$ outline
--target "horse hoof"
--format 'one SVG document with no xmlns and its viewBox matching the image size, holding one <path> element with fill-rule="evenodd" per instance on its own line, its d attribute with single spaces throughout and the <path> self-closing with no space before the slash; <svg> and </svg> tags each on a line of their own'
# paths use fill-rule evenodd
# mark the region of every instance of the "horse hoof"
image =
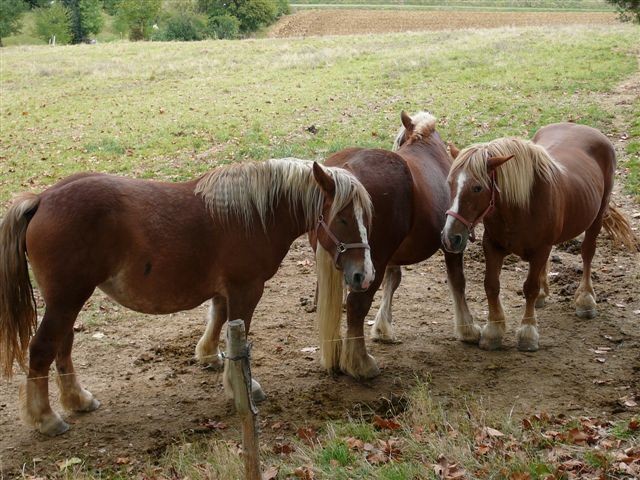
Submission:
<svg viewBox="0 0 640 480">
<path fill-rule="evenodd" d="M 65 422 L 61 418 L 58 414 L 55 413 L 46 420 L 41 423 L 39 429 L 40 433 L 52 437 L 57 436 L 63 434 L 69 430 L 70 426 Z"/>
<path fill-rule="evenodd" d="M 101 406 L 101 402 L 95 398 L 92 398 L 91 401 L 88 406 L 76 411 L 86 413 L 91 412 L 96 410 Z"/>
<path fill-rule="evenodd" d="M 536 299 L 535 304 L 535 308 L 541 308 L 545 307 L 546 303 L 546 298 L 544 297 L 540 297 Z"/>
<path fill-rule="evenodd" d="M 384 344 L 398 344 L 402 343 L 401 341 L 396 339 L 393 337 L 384 336 L 380 335 L 381 336 L 373 336 L 372 339 L 373 342 Z"/>
<path fill-rule="evenodd" d="M 478 345 L 480 341 L 481 337 L 481 330 L 480 326 L 476 324 L 472 324 L 458 329 L 458 339 L 464 343 Z"/>
<path fill-rule="evenodd" d="M 528 352 L 533 352 L 538 350 L 539 346 L 539 335 L 536 327 L 532 325 L 525 325 L 520 328 L 517 335 L 517 346 L 518 350 Z"/>
<path fill-rule="evenodd" d="M 481 337 L 479 343 L 479 348 L 483 350 L 492 351 L 501 349 L 502 345 L 502 337 L 493 338 Z"/>
<path fill-rule="evenodd" d="M 390 344 L 397 343 L 393 334 L 391 328 L 383 330 L 374 325 L 374 326 L 371 330 L 371 340 L 378 343 Z"/>
<path fill-rule="evenodd" d="M 593 308 L 585 308 L 587 309 L 576 308 L 576 314 L 579 318 L 584 319 L 592 319 L 596 317 L 597 315 L 597 309 Z"/>
</svg>

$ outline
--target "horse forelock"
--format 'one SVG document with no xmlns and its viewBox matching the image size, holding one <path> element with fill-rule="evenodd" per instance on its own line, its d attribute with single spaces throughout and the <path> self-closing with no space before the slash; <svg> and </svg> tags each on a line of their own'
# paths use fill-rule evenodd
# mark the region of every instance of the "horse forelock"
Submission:
<svg viewBox="0 0 640 480">
<path fill-rule="evenodd" d="M 537 178 L 553 186 L 557 185 L 558 178 L 564 168 L 549 155 L 545 148 L 530 141 L 517 138 L 508 137 L 497 139 L 490 142 L 471 145 L 460 152 L 452 165 L 449 178 L 464 170 L 485 188 L 489 188 L 490 181 L 486 166 L 487 159 L 491 157 L 515 155 L 510 160 L 498 167 L 496 180 L 500 193 L 500 197 L 508 204 L 523 208 L 528 208 L 533 185 Z"/>
<path fill-rule="evenodd" d="M 251 230 L 257 220 L 264 229 L 278 202 L 282 200 L 287 201 L 291 205 L 301 205 L 304 218 L 304 222 L 309 230 L 313 227 L 322 211 L 323 193 L 313 176 L 311 161 L 292 158 L 266 160 L 262 162 L 249 162 L 220 166 L 202 177 L 196 186 L 195 193 L 201 195 L 212 215 L 228 223 L 234 219 L 238 220 L 245 229 Z M 372 218 L 372 205 L 367 191 L 355 177 L 344 169 L 333 167 L 324 167 L 334 179 L 336 187 L 335 196 L 329 215 L 331 219 L 351 202 L 362 208 L 368 221 Z M 297 210 L 292 208 L 292 215 L 297 215 Z"/>
<path fill-rule="evenodd" d="M 412 143 L 421 140 L 427 142 L 436 129 L 437 119 L 431 114 L 425 111 L 421 111 L 411 116 L 413 126 L 413 130 L 407 138 L 406 129 L 403 125 L 399 130 L 394 142 L 393 151 L 397 151 L 402 145 Z"/>
</svg>

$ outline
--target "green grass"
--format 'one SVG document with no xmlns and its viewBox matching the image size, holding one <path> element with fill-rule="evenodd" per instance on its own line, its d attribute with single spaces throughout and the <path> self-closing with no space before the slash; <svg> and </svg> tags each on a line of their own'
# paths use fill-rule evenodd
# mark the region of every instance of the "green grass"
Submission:
<svg viewBox="0 0 640 480">
<path fill-rule="evenodd" d="M 630 139 L 627 146 L 628 160 L 624 165 L 628 170 L 628 174 L 626 177 L 626 191 L 632 195 L 640 202 L 640 98 L 635 100 L 633 109 L 636 113 L 635 118 L 632 119 L 629 132 Z"/>
<path fill-rule="evenodd" d="M 589 26 L 418 33 L 286 40 L 211 41 L 187 43 L 122 43 L 57 47 L 39 46 L 3 48 L 0 72 L 0 203 L 4 203 L 16 192 L 27 189 L 39 190 L 76 171 L 95 170 L 149 178 L 180 180 L 194 177 L 220 163 L 288 156 L 320 159 L 344 147 L 355 145 L 389 148 L 399 126 L 399 110 L 430 109 L 440 120 L 439 130 L 445 138 L 461 145 L 505 135 L 529 136 L 545 123 L 570 120 L 608 130 L 614 113 L 600 103 L 597 94 L 609 91 L 638 67 L 632 52 L 640 43 L 636 27 Z M 315 135 L 306 130 L 312 124 L 318 129 Z"/>
</svg>

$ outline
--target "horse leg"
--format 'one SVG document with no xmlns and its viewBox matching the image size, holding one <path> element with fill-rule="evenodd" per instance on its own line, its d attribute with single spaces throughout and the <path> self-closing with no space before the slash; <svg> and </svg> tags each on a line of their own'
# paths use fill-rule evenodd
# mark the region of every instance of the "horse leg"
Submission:
<svg viewBox="0 0 640 480">
<path fill-rule="evenodd" d="M 20 388 L 20 414 L 24 422 L 35 427 L 42 433 L 51 436 L 59 435 L 67 431 L 69 427 L 67 423 L 63 421 L 59 414 L 52 410 L 49 401 L 48 388 L 49 368 L 62 346 L 64 342 L 70 352 L 68 337 L 80 308 L 74 309 L 66 309 L 47 306 L 44 317 L 29 345 L 29 370 L 26 381 Z"/>
<path fill-rule="evenodd" d="M 245 324 L 245 331 L 247 336 L 249 333 L 252 316 L 257 305 L 262 295 L 264 287 L 264 283 L 253 283 L 255 284 L 243 285 L 238 288 L 227 286 L 228 318 L 231 320 L 242 319 Z M 252 377 L 252 391 L 253 401 L 258 402 L 264 400 L 266 397 L 259 383 Z M 225 363 L 223 378 L 223 383 L 226 393 L 229 398 L 233 398 L 233 393 L 228 374 L 228 359 Z"/>
<path fill-rule="evenodd" d="M 385 343 L 395 343 L 392 324 L 392 304 L 393 296 L 401 281 L 402 275 L 401 266 L 387 266 L 385 271 L 383 283 L 383 295 L 381 305 L 376 315 L 374 323 L 371 330 L 371 337 L 373 341 Z"/>
<path fill-rule="evenodd" d="M 502 339 L 506 329 L 504 312 L 499 298 L 500 290 L 500 283 L 499 278 L 505 255 L 504 251 L 496 247 L 489 241 L 485 234 L 483 242 L 483 248 L 486 260 L 484 284 L 486 296 L 487 296 L 489 312 L 487 324 L 482 329 L 479 344 L 480 348 L 486 350 L 495 350 L 500 348 L 502 344 Z"/>
<path fill-rule="evenodd" d="M 227 303 L 226 298 L 220 296 L 212 297 L 210 309 L 208 313 L 209 319 L 204 333 L 198 342 L 196 347 L 195 354 L 197 359 L 200 363 L 217 370 L 223 367 L 224 363 L 220 355 L 219 348 L 219 340 L 221 331 L 223 326 L 227 320 Z"/>
<path fill-rule="evenodd" d="M 539 280 L 540 282 L 540 290 L 535 302 L 535 308 L 543 308 L 546 303 L 546 299 L 549 295 L 549 289 L 548 276 L 550 261 L 547 261 L 544 267 L 541 272 Z"/>
<path fill-rule="evenodd" d="M 586 319 L 594 318 L 597 314 L 596 301 L 596 296 L 592 285 L 591 272 L 591 264 L 596 248 L 596 239 L 602 227 L 602 215 L 599 215 L 595 222 L 589 228 L 585 233 L 581 248 L 581 254 L 583 262 L 583 274 L 578 288 L 575 294 L 575 301 L 576 315 L 581 318 Z"/>
<path fill-rule="evenodd" d="M 521 325 L 517 333 L 517 341 L 518 349 L 522 351 L 537 351 L 539 346 L 539 336 L 537 326 L 537 320 L 535 306 L 540 295 L 541 281 L 540 283 L 541 274 L 545 271 L 551 249 L 551 246 L 535 253 L 529 263 L 529 270 L 527 278 L 524 284 L 523 289 L 526 301 L 525 311 L 521 321 Z"/>
<path fill-rule="evenodd" d="M 370 308 L 375 293 L 379 288 L 382 278 L 376 278 L 367 291 L 363 292 L 350 292 L 347 298 L 347 333 L 343 341 L 340 359 L 340 369 L 345 373 L 357 379 L 368 379 L 379 375 L 380 371 L 374 358 L 367 353 L 364 334 L 364 320 Z"/>
<path fill-rule="evenodd" d="M 89 412 L 95 410 L 100 406 L 100 402 L 87 390 L 82 387 L 78 379 L 72 362 L 71 355 L 74 337 L 73 329 L 71 328 L 62 342 L 56 357 L 56 366 L 58 373 L 57 381 L 60 392 L 60 401 L 64 408 L 70 411 L 81 412 Z"/>
<path fill-rule="evenodd" d="M 454 301 L 455 317 L 455 328 L 457 337 L 464 342 L 478 344 L 480 339 L 481 331 L 480 326 L 475 323 L 466 301 L 465 292 L 466 284 L 463 265 L 463 254 L 456 254 L 444 252 L 449 287 Z"/>
</svg>

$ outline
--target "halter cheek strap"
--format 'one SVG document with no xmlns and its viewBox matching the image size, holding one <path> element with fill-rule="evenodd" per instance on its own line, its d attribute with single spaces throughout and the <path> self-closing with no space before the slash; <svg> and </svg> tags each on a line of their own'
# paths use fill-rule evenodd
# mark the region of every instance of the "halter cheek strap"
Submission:
<svg viewBox="0 0 640 480">
<path fill-rule="evenodd" d="M 318 222 L 316 230 L 316 237 L 317 235 L 317 231 L 322 227 L 330 239 L 335 243 L 336 249 L 333 260 L 337 269 L 337 262 L 339 255 L 346 252 L 347 250 L 361 248 L 366 249 L 370 249 L 369 243 L 346 243 L 340 242 L 337 238 L 331 231 L 329 227 L 324 220 L 323 215 L 319 215 Z"/>
<path fill-rule="evenodd" d="M 474 229 L 481 221 L 495 209 L 496 193 L 500 192 L 496 182 L 496 174 L 495 169 L 490 172 L 490 184 L 491 196 L 489 204 L 485 210 L 472 222 L 467 220 L 460 214 L 451 210 L 446 211 L 446 215 L 452 216 L 466 226 L 469 232 L 469 238 L 473 243 L 476 239 Z"/>
</svg>

